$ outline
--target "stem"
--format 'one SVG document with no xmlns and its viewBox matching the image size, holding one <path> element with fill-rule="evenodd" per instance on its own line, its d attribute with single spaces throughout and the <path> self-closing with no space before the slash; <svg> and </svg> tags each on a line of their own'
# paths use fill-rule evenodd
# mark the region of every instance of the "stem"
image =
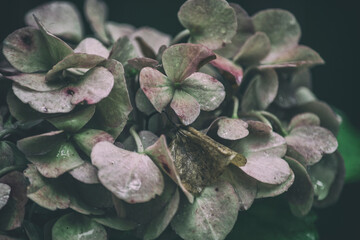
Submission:
<svg viewBox="0 0 360 240">
<path fill-rule="evenodd" d="M 280 131 L 282 135 L 283 136 L 287 136 L 288 134 L 287 130 L 285 129 L 279 119 L 273 114 L 269 112 L 265 111 L 259 111 L 260 114 L 268 118 L 275 123 L 277 127 Z"/>
<path fill-rule="evenodd" d="M 240 117 L 238 117 L 239 101 L 237 97 L 233 96 L 232 98 L 234 102 L 232 117 L 233 119 L 237 119 Z"/>
<path fill-rule="evenodd" d="M 137 146 L 137 151 L 140 153 L 144 152 L 144 148 L 140 138 L 138 134 L 135 129 L 135 125 L 131 127 L 129 131 L 130 131 L 130 133 L 134 139 Z"/>
<path fill-rule="evenodd" d="M 175 44 L 179 42 L 180 42 L 180 40 L 190 35 L 190 31 L 188 29 L 184 29 L 184 30 L 180 32 L 175 36 L 171 42 L 170 46 L 171 45 Z"/>
<path fill-rule="evenodd" d="M 24 165 L 16 165 L 12 166 L 6 167 L 0 170 L 0 178 L 10 172 L 18 170 L 22 170 L 26 168 L 26 166 Z"/>
</svg>

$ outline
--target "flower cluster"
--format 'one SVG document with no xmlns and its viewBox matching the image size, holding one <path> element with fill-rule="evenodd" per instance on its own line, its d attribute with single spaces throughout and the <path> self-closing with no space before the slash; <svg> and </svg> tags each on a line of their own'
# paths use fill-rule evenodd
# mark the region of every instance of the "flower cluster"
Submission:
<svg viewBox="0 0 360 240">
<path fill-rule="evenodd" d="M 85 16 L 95 36 L 84 38 L 84 28 L 81 16 L 73 4 L 66 2 L 52 2 L 30 10 L 25 17 L 26 26 L 11 33 L 3 42 L 0 69 L 0 85 L 8 88 L 6 103 L 1 102 L 0 129 L 0 237 L 7 239 L 32 237 L 44 234 L 50 239 L 175 239 L 175 233 L 183 239 L 225 239 L 232 229 L 238 217 L 257 203 L 254 199 L 284 196 L 293 215 L 303 217 L 309 214 L 313 206 L 327 206 L 335 202 L 339 196 L 344 180 L 344 162 L 337 150 L 336 137 L 341 120 L 327 104 L 317 99 L 311 90 L 310 67 L 325 63 L 316 51 L 299 44 L 301 29 L 294 16 L 285 10 L 269 9 L 250 16 L 238 4 L 229 4 L 224 0 L 187 0 L 178 11 L 178 19 L 185 29 L 174 38 L 149 27 L 137 29 L 130 25 L 107 21 L 107 5 L 102 0 L 86 0 L 84 7 Z"/>
</svg>

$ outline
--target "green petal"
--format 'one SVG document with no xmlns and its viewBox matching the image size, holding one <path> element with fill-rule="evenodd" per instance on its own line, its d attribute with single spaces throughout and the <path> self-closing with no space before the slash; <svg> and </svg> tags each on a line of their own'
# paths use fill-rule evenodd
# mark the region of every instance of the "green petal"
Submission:
<svg viewBox="0 0 360 240">
<path fill-rule="evenodd" d="M 138 235 L 144 234 L 148 225 L 151 225 L 155 218 L 161 215 L 164 211 L 166 207 L 171 201 L 176 193 L 178 187 L 169 178 L 165 176 L 164 179 L 164 189 L 161 195 L 157 196 L 153 199 L 147 202 L 140 204 L 129 204 L 124 202 L 120 202 L 121 206 L 126 214 L 126 218 L 138 223 L 137 236 L 142 237 Z M 119 206 L 119 199 L 114 198 L 114 204 Z"/>
<path fill-rule="evenodd" d="M 46 42 L 47 49 L 51 57 L 52 65 L 53 65 L 60 61 L 68 55 L 72 53 L 73 53 L 73 49 L 62 40 L 51 33 L 47 31 L 47 29 L 43 26 L 41 21 L 35 16 L 34 17 L 34 18 Z"/>
<path fill-rule="evenodd" d="M 83 28 L 81 16 L 76 7 L 73 3 L 65 2 L 53 2 L 51 3 L 47 3 L 37 7 L 27 12 L 25 16 L 25 23 L 30 26 L 37 27 L 37 25 L 34 19 L 33 15 L 37 16 L 41 20 L 47 30 L 53 34 L 71 41 L 78 42 L 83 38 Z"/>
<path fill-rule="evenodd" d="M 170 105 L 171 107 L 184 125 L 188 125 L 195 121 L 198 116 L 199 116 L 201 107 L 200 105 L 195 98 L 186 92 L 181 90 L 176 90 L 173 98 Z"/>
<path fill-rule="evenodd" d="M 196 44 L 177 44 L 170 47 L 165 50 L 162 56 L 162 61 L 165 72 L 171 81 L 176 82 L 182 82 L 186 78 L 199 69 L 208 62 L 216 58 L 215 57 L 214 53 L 209 49 L 202 45 Z"/>
<path fill-rule="evenodd" d="M 11 188 L 10 186 L 6 184 L 0 183 L 0 210 L 5 206 L 8 201 L 8 200 L 10 196 Z"/>
<path fill-rule="evenodd" d="M 103 141 L 107 141 L 111 143 L 115 142 L 114 141 L 114 138 L 112 136 L 105 132 L 100 130 L 92 129 L 85 129 L 73 135 L 73 139 L 76 144 L 86 155 L 90 156 L 92 149 L 95 145 L 97 143 Z"/>
<path fill-rule="evenodd" d="M 101 225 L 90 218 L 79 214 L 72 213 L 65 215 L 58 219 L 52 228 L 52 240 L 61 240 L 65 239 L 70 240 L 76 240 L 80 239 L 85 240 L 107 240 L 107 234 L 105 228 Z"/>
<path fill-rule="evenodd" d="M 113 215 L 102 216 L 92 217 L 92 220 L 104 226 L 121 231 L 127 231 L 135 229 L 137 226 L 138 225 L 134 222 L 133 221 L 118 217 L 119 216 Z"/>
<path fill-rule="evenodd" d="M 240 209 L 241 211 L 246 210 L 248 210 L 252 205 L 255 199 L 257 192 L 257 181 L 253 178 L 245 174 L 242 170 L 237 167 L 233 165 L 229 165 L 227 169 L 225 171 L 221 178 L 222 179 L 232 185 L 239 199 L 240 205 Z"/>
<path fill-rule="evenodd" d="M 206 111 L 210 111 L 214 110 L 221 104 L 225 97 L 225 91 L 224 87 L 221 82 L 217 80 L 209 75 L 200 72 L 196 72 L 187 77 L 182 83 L 181 89 L 189 94 L 195 98 L 200 105 L 200 109 Z"/>
<path fill-rule="evenodd" d="M 71 143 L 67 142 L 63 142 L 56 147 L 51 151 L 43 155 L 37 155 L 27 156 L 27 158 L 30 162 L 34 163 L 37 169 L 44 177 L 51 178 L 56 178 L 68 171 L 80 166 L 85 162 L 80 158 L 80 157 Z"/>
<path fill-rule="evenodd" d="M 54 125 L 57 129 L 62 130 L 69 132 L 76 132 L 86 125 L 87 122 L 91 119 L 95 112 L 95 105 L 91 105 L 91 106 L 86 107 L 74 112 L 57 117 L 53 117 L 47 118 L 47 121 Z"/>
<path fill-rule="evenodd" d="M 269 53 L 271 45 L 270 46 L 270 41 L 266 34 L 261 32 L 257 32 L 246 40 L 246 41 L 240 49 L 240 50 L 233 58 L 234 62 L 236 62 L 242 65 L 250 65 L 255 64 L 259 62 Z"/>
<path fill-rule="evenodd" d="M 139 71 L 143 70 L 141 69 L 147 67 L 156 68 L 159 66 L 159 62 L 157 60 L 149 58 L 143 57 L 139 57 L 141 58 L 136 58 L 130 59 L 128 60 L 128 64 L 133 68 Z"/>
<path fill-rule="evenodd" d="M 65 209 L 69 207 L 70 203 L 70 199 L 68 194 L 58 182 L 51 182 L 43 177 L 39 173 L 34 165 L 29 165 L 29 167 L 24 171 L 24 175 L 30 180 L 30 184 L 27 188 L 27 196 L 39 205 L 45 208 L 52 210 L 61 209 Z"/>
<path fill-rule="evenodd" d="M 167 146 L 166 139 L 164 135 L 161 135 L 159 139 L 153 145 L 146 148 L 145 153 L 150 156 L 152 160 L 156 163 L 158 167 L 172 179 L 182 190 L 185 195 L 188 199 L 190 203 L 193 203 L 194 199 L 193 195 L 188 191 L 182 183 L 179 174 L 176 169 L 173 158 L 172 159 L 171 153 Z"/>
<path fill-rule="evenodd" d="M 114 59 L 120 62 L 123 66 L 127 65 L 128 60 L 131 59 L 138 57 L 138 55 L 135 50 L 134 46 L 128 38 L 128 37 L 125 36 L 125 37 L 117 39 L 118 40 L 114 43 L 110 53 L 109 59 Z"/>
<path fill-rule="evenodd" d="M 174 95 L 174 91 L 170 81 L 167 77 L 157 70 L 148 67 L 141 69 L 140 76 L 140 86 L 144 93 L 158 112 L 161 112 L 170 102 Z"/>
<path fill-rule="evenodd" d="M 131 152 L 118 148 L 112 144 L 107 142 L 100 142 L 95 145 L 91 154 L 92 163 L 99 169 L 98 174 L 99 179 L 103 185 L 107 188 L 117 197 L 129 203 L 139 203 L 148 201 L 162 193 L 164 186 L 163 178 L 160 171 L 147 155 Z"/>
<path fill-rule="evenodd" d="M 267 9 L 259 12 L 252 17 L 256 32 L 257 31 L 263 32 L 269 37 L 271 44 L 271 52 L 264 61 L 268 62 L 272 60 L 285 52 L 297 46 L 301 35 L 301 30 L 299 25 L 295 17 L 289 12 L 285 10 L 279 9 Z"/>
<path fill-rule="evenodd" d="M 25 206 L 28 200 L 26 193 L 26 189 L 27 183 L 25 178 L 23 174 L 17 171 L 13 171 L 0 178 L 0 184 L 4 184 L 10 187 L 11 189 L 10 195 L 6 205 L 1 209 L 0 225 L 0 229 L 6 231 L 15 229 L 21 227 L 25 214 Z"/>
<path fill-rule="evenodd" d="M 150 131 L 144 130 L 138 133 L 140 139 L 144 149 L 145 149 L 154 144 L 159 138 L 159 137 Z M 133 137 L 131 135 L 123 141 L 123 148 L 129 151 L 136 151 L 137 147 L 136 143 Z"/>
<path fill-rule="evenodd" d="M 283 53 L 279 56 L 278 57 L 271 60 L 271 61 L 267 58 L 261 62 L 262 66 L 259 68 L 271 68 L 294 67 L 309 67 L 325 63 L 324 61 L 317 52 L 306 46 L 299 45 L 301 46 L 299 46 L 294 47 L 294 48 Z"/>
<path fill-rule="evenodd" d="M 47 44 L 40 30 L 30 27 L 26 27 L 18 30 L 12 33 L 4 40 L 3 45 L 3 53 L 6 58 L 10 63 L 15 68 L 22 72 L 29 73 L 41 71 L 45 71 L 51 68 L 52 64 L 52 60 L 49 52 L 46 46 Z"/>
<path fill-rule="evenodd" d="M 237 22 L 237 30 L 235 36 L 231 39 L 231 43 L 226 44 L 225 47 L 216 50 L 216 53 L 219 54 L 224 57 L 230 59 L 234 57 L 235 55 L 243 45 L 247 39 L 255 33 L 254 26 L 251 17 L 249 17 L 248 13 L 239 5 L 235 3 L 229 3 L 229 4 L 235 11 Z"/>
<path fill-rule="evenodd" d="M 65 141 L 66 137 L 63 131 L 54 131 L 47 133 L 38 135 L 25 138 L 22 139 L 17 142 L 17 145 L 18 149 L 28 156 L 35 155 L 42 155 L 48 153 L 61 143 Z"/>
<path fill-rule="evenodd" d="M 153 219 L 145 228 L 145 229 L 142 235 L 144 240 L 148 240 L 157 239 L 160 235 L 167 227 L 170 223 L 178 209 L 179 204 L 180 200 L 180 197 L 178 189 L 176 188 L 175 192 L 172 197 L 168 203 L 159 214 L 155 217 Z"/>
<path fill-rule="evenodd" d="M 107 70 L 111 72 L 114 77 L 114 85 L 111 90 L 110 94 L 104 99 L 97 104 L 95 116 L 99 128 L 107 132 L 112 135 L 115 139 L 119 136 L 126 124 L 128 119 L 128 116 L 133 109 L 131 104 L 124 73 L 124 70 L 122 66 L 118 61 L 110 59 L 106 61 L 103 65 Z"/>
<path fill-rule="evenodd" d="M 247 123 L 240 119 L 225 118 L 218 120 L 218 125 L 219 127 L 217 132 L 218 136 L 224 139 L 233 140 L 237 140 L 246 137 L 249 133 L 248 128 L 247 130 L 248 125 Z"/>
<path fill-rule="evenodd" d="M 243 111 L 260 110 L 266 109 L 274 100 L 277 94 L 278 88 L 278 78 L 276 72 L 272 69 L 267 69 L 259 72 L 253 77 L 251 81 L 244 94 L 243 99 L 241 103 L 241 107 Z"/>
<path fill-rule="evenodd" d="M 21 86 L 25 88 L 28 88 L 32 90 L 42 92 L 56 90 L 61 88 L 65 86 L 65 82 L 58 82 L 52 83 L 47 82 L 45 77 L 45 73 L 34 73 L 30 74 L 20 74 L 11 76 L 7 76 L 7 78 L 12 80 Z"/>
<path fill-rule="evenodd" d="M 178 17 L 181 24 L 190 31 L 190 42 L 202 44 L 212 49 L 217 49 L 223 46 L 223 44 L 230 43 L 232 38 L 236 33 L 237 23 L 234 9 L 224 0 L 189 0 L 182 5 L 178 13 Z"/>
<path fill-rule="evenodd" d="M 302 217 L 307 215 L 311 209 L 313 204 L 314 196 L 314 189 L 309 175 L 307 171 L 303 165 L 296 160 L 290 157 L 285 157 L 286 160 L 295 174 L 295 179 L 294 183 L 290 188 L 287 193 L 287 198 L 292 212 L 295 216 Z"/>
<path fill-rule="evenodd" d="M 55 65 L 53 66 L 51 70 L 47 72 L 46 76 L 46 80 L 49 81 L 58 81 L 60 80 L 64 70 L 71 68 L 92 68 L 99 64 L 101 62 L 105 60 L 104 58 L 98 55 L 93 55 L 85 53 L 72 53 L 60 61 Z"/>
<path fill-rule="evenodd" d="M 74 50 L 74 53 L 84 53 L 93 55 L 97 55 L 102 57 L 106 59 L 107 58 L 109 57 L 109 51 L 101 42 L 94 38 L 93 38 L 89 37 L 91 38 L 86 38 L 81 41 Z"/>
<path fill-rule="evenodd" d="M 105 26 L 105 22 L 107 19 L 108 10 L 107 6 L 105 2 L 101 0 L 86 0 L 84 4 L 84 10 L 85 16 L 90 25 L 91 28 L 95 34 L 101 41 L 105 43 L 109 43 L 110 40 L 107 34 Z"/>
<path fill-rule="evenodd" d="M 235 81 L 239 87 L 243 79 L 243 70 L 241 66 L 234 63 L 226 58 L 216 55 L 216 59 L 212 60 L 210 63 L 210 64 L 219 69 L 225 71 L 229 73 L 235 78 Z"/>
<path fill-rule="evenodd" d="M 323 154 L 328 154 L 332 153 L 337 149 L 338 145 L 337 141 L 333 134 L 328 130 L 324 128 L 317 126 L 311 126 L 300 126 L 293 129 L 288 136 L 285 137 L 288 147 L 287 154 L 292 157 L 298 160 L 306 166 L 315 164 L 322 158 Z"/>
<path fill-rule="evenodd" d="M 153 106 L 152 104 L 146 96 L 141 88 L 139 88 L 136 93 L 135 97 L 135 101 L 137 109 L 144 113 L 148 116 L 155 112 L 156 112 L 156 110 Z"/>
<path fill-rule="evenodd" d="M 172 227 L 178 235 L 184 239 L 208 239 L 210 240 L 225 239 L 226 235 L 231 231 L 236 221 L 239 208 L 239 200 L 232 186 L 226 182 L 219 182 L 216 184 L 205 188 L 201 195 L 197 198 L 193 204 L 189 204 L 188 202 L 181 202 L 178 213 L 174 218 L 171 224 Z"/>
</svg>

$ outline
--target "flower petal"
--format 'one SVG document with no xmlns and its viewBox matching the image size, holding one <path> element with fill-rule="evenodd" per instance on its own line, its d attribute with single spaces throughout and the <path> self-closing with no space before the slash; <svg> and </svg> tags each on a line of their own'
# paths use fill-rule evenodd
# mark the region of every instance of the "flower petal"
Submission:
<svg viewBox="0 0 360 240">
<path fill-rule="evenodd" d="M 226 43 L 230 43 L 232 38 L 236 33 L 237 23 L 234 9 L 224 0 L 189 0 L 182 5 L 178 13 L 178 17 L 181 24 L 190 31 L 190 42 L 202 44 L 212 49 L 217 49 L 221 47 Z"/>
<path fill-rule="evenodd" d="M 98 174 L 99 179 L 103 185 L 107 188 L 117 197 L 129 203 L 140 203 L 149 201 L 157 195 L 162 193 L 164 186 L 164 181 L 160 171 L 148 156 L 141 154 L 124 150 L 119 148 L 108 142 L 99 142 L 94 147 L 91 154 L 92 163 L 99 169 Z"/>
<path fill-rule="evenodd" d="M 279 9 L 267 9 L 259 12 L 252 17 L 256 32 L 257 31 L 263 32 L 269 37 L 271 44 L 271 51 L 264 61 L 269 62 L 276 58 L 280 55 L 289 50 L 297 46 L 299 40 L 301 35 L 301 30 L 299 25 L 295 17 L 289 12 L 285 10 Z"/>
<path fill-rule="evenodd" d="M 162 56 L 162 61 L 164 69 L 166 74 L 172 81 L 177 82 L 181 82 L 208 62 L 215 59 L 215 54 L 209 49 L 202 45 L 196 44 L 177 44 L 170 47 L 165 50 Z"/>
<path fill-rule="evenodd" d="M 94 38 L 85 38 L 80 42 L 74 50 L 74 53 L 83 53 L 101 56 L 102 57 L 106 59 L 109 55 L 109 51 L 101 42 Z"/>
<path fill-rule="evenodd" d="M 172 85 L 170 81 L 167 77 L 157 70 L 149 67 L 146 67 L 141 70 L 139 80 L 140 78 L 140 86 L 144 93 L 158 112 L 161 112 L 170 102 L 174 95 L 174 91 Z"/>
<path fill-rule="evenodd" d="M 173 98 L 170 105 L 171 107 L 184 125 L 188 125 L 195 121 L 198 116 L 199 116 L 201 107 L 200 105 L 195 98 L 186 92 L 181 90 L 176 90 Z"/>
<path fill-rule="evenodd" d="M 192 74 L 183 81 L 181 87 L 182 90 L 193 96 L 200 105 L 200 109 L 206 111 L 210 111 L 214 110 L 221 104 L 225 97 L 225 91 L 224 87 L 221 82 L 217 80 L 209 75 L 199 72 L 197 72 Z"/>
<path fill-rule="evenodd" d="M 67 2 L 61 2 L 59 1 L 57 2 L 46 3 L 31 10 L 26 13 L 25 18 L 25 23 L 30 26 L 37 27 L 37 25 L 33 17 L 33 15 L 37 16 L 47 30 L 57 36 L 64 38 L 71 41 L 78 42 L 83 38 L 84 31 L 80 14 L 73 3 Z"/>
<path fill-rule="evenodd" d="M 243 111 L 259 110 L 263 110 L 267 108 L 274 100 L 277 94 L 278 88 L 278 78 L 276 72 L 272 69 L 267 69 L 259 72 L 253 77 L 251 81 L 244 94 L 243 99 L 241 103 L 241 107 Z"/>
</svg>

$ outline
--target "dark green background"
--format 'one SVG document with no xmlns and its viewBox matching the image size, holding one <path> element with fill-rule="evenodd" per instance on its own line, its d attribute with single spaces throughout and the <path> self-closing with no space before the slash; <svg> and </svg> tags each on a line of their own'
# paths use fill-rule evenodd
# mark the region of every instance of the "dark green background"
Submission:
<svg viewBox="0 0 360 240">
<path fill-rule="evenodd" d="M 344 111 L 354 125 L 360 130 L 360 92 L 359 76 L 360 64 L 359 56 L 360 52 L 360 16 L 356 1 L 307 0 L 303 1 L 287 0 L 239 0 L 233 1 L 241 5 L 251 15 L 262 9 L 271 8 L 280 8 L 289 10 L 296 16 L 302 28 L 302 34 L 301 43 L 309 46 L 318 52 L 326 60 L 326 65 L 316 67 L 312 70 L 313 75 L 314 91 L 319 98 Z M 177 11 L 184 1 L 178 0 L 108 0 L 110 20 L 131 24 L 137 27 L 146 25 L 156 28 L 173 36 L 183 29 L 177 19 Z M 317 210 L 319 217 L 318 224 L 322 240 L 338 239 L 360 239 L 359 229 L 360 201 L 360 184 L 349 184 L 344 189 L 341 199 L 335 206 L 321 210 Z M 41 0 L 2 0 L 0 4 L 0 37 L 1 41 L 10 33 L 16 29 L 24 26 L 23 17 L 27 10 L 47 1 Z M 83 1 L 73 1 L 82 12 Z M 90 34 L 89 28 L 86 33 Z"/>
</svg>

